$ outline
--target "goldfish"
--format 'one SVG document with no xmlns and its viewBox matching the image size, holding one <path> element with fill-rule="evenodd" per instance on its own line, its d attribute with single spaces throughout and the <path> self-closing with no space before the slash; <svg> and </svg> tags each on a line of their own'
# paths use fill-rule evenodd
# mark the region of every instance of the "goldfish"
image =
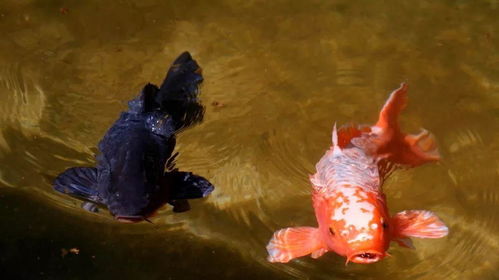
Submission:
<svg viewBox="0 0 499 280">
<path fill-rule="evenodd" d="M 189 172 L 179 171 L 174 162 L 178 153 L 173 153 L 176 143 L 176 135 L 184 129 L 202 121 L 204 114 L 204 108 L 199 99 L 199 86 L 203 79 L 200 67 L 188 52 L 183 52 L 173 63 L 160 87 L 149 83 L 144 86 L 139 96 L 128 102 L 128 108 L 110 128 L 99 143 L 99 152 L 96 167 L 73 167 L 56 176 L 53 187 L 58 192 L 84 200 L 82 207 L 87 210 L 95 212 L 100 208 L 106 208 L 120 222 L 132 223 L 148 220 L 159 208 L 168 203 L 174 206 L 173 211 L 178 212 L 189 210 L 188 199 L 207 197 L 215 188 L 206 178 Z"/>
<path fill-rule="evenodd" d="M 282 229 L 275 232 L 267 246 L 268 258 L 270 262 L 286 263 L 293 259 L 310 254 L 315 260 L 328 252 L 333 252 L 346 258 L 346 265 L 350 262 L 365 264 L 378 262 L 388 255 L 387 251 L 392 240 L 403 247 L 414 248 L 411 238 L 440 238 L 448 235 L 448 228 L 433 212 L 425 210 L 406 210 L 390 216 L 388 211 L 386 197 L 382 189 L 382 185 L 393 171 L 400 167 L 411 168 L 430 162 L 438 161 L 440 157 L 434 136 L 424 128 L 419 134 L 404 134 L 399 127 L 398 117 L 407 104 L 407 85 L 403 82 L 400 87 L 393 91 L 381 110 L 376 124 L 372 126 L 362 125 L 345 125 L 338 130 L 334 124 L 332 135 L 332 145 L 316 165 L 316 174 L 309 176 L 312 187 L 312 201 L 318 227 L 291 227 Z"/>
</svg>

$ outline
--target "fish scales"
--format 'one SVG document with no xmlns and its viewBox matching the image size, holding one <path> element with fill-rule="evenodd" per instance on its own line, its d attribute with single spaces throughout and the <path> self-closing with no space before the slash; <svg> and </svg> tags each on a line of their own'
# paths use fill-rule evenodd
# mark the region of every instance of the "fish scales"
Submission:
<svg viewBox="0 0 499 280">
<path fill-rule="evenodd" d="M 330 151 L 320 160 L 316 166 L 317 172 L 314 176 L 316 180 L 312 183 L 317 191 L 332 195 L 335 190 L 338 186 L 348 185 L 362 188 L 364 191 L 375 192 L 379 192 L 381 188 L 381 184 L 378 167 L 374 158 L 366 154 L 359 148 L 354 147 L 343 150 L 341 153 L 334 153 Z"/>
</svg>

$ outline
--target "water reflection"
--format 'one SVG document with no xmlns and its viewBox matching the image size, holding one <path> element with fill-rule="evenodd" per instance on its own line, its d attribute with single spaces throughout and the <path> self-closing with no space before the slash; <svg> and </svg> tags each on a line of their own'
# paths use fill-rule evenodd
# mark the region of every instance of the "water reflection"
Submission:
<svg viewBox="0 0 499 280">
<path fill-rule="evenodd" d="M 141 253 L 141 257 L 150 260 L 160 251 L 171 252 L 189 244 L 184 234 L 192 234 L 200 240 L 199 254 L 184 252 L 184 265 L 195 263 L 202 257 L 207 263 L 204 269 L 227 267 L 236 254 L 242 257 L 236 264 L 242 274 L 246 264 L 266 277 L 333 279 L 493 279 L 497 278 L 498 224 L 499 135 L 496 128 L 499 123 L 498 75 L 499 47 L 496 19 L 498 7 L 494 0 L 471 3 L 460 1 L 379 2 L 319 1 L 304 2 L 286 1 L 120 1 L 119 5 L 104 5 L 99 1 L 44 2 L 7 0 L 0 3 L 0 29 L 4 37 L 0 42 L 0 167 L 1 193 L 14 190 L 39 193 L 38 204 L 57 208 L 40 217 L 48 227 L 41 236 L 57 235 L 70 225 L 93 225 L 94 230 L 81 226 L 75 234 L 83 245 L 91 247 L 92 234 L 106 234 L 120 244 L 133 244 L 133 250 L 148 250 L 134 239 L 139 234 L 148 245 L 160 240 L 159 249 Z M 372 266 L 344 265 L 343 260 L 331 253 L 316 261 L 304 257 L 287 265 L 268 264 L 264 247 L 274 230 L 289 225 L 314 225 L 307 178 L 329 144 L 332 124 L 350 122 L 369 123 L 373 121 L 388 92 L 402 81 L 409 82 L 410 102 L 402 120 L 405 128 L 415 131 L 422 126 L 435 133 L 443 156 L 441 163 L 397 173 L 387 183 L 385 188 L 391 213 L 407 209 L 427 209 L 437 212 L 452 231 L 447 239 L 415 242 L 416 250 L 407 250 L 392 246 L 392 257 Z M 153 219 L 154 225 L 118 226 L 105 214 L 93 214 L 80 211 L 78 201 L 70 200 L 51 192 L 50 180 L 68 166 L 92 165 L 97 141 L 146 81 L 159 82 L 173 56 L 185 50 L 190 50 L 204 68 L 203 102 L 208 106 L 204 123 L 182 134 L 178 140 L 179 168 L 206 175 L 218 188 L 208 200 L 195 202 L 190 212 L 175 216 L 166 208 Z M 219 242 L 219 247 L 235 254 L 215 259 L 202 252 L 210 247 L 202 242 Z M 147 264 L 138 261 L 129 270 L 131 275 L 140 276 Z M 130 263 L 121 257 L 112 265 L 125 266 Z M 51 223 L 62 213 L 69 215 L 60 223 Z M 18 223 L 27 222 L 28 214 L 15 217 Z M 117 256 L 99 245 L 101 255 Z M 12 221 L 2 209 L 2 224 Z M 44 242 L 31 236 L 31 245 Z M 1 245 L 17 256 L 13 246 Z M 235 267 L 229 277 L 236 278 L 238 271 Z M 167 273 L 157 264 L 158 275 Z M 22 196 L 16 196 L 16 203 L 23 203 Z M 112 273 L 100 270 L 104 276 Z"/>
</svg>

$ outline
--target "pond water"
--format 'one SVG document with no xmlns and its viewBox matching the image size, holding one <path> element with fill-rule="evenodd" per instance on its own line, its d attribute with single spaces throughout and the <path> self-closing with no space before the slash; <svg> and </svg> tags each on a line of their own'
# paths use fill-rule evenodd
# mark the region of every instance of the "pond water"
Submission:
<svg viewBox="0 0 499 280">
<path fill-rule="evenodd" d="M 198 1 L 122 0 L 107 4 L 97 0 L 67 1 L 2 0 L 0 4 L 0 255 L 0 272 L 10 279 L 107 279 L 118 276 L 128 279 L 499 279 L 499 40 L 499 1 L 316 1 Z M 286 264 L 267 263 L 265 246 L 275 230 L 292 225 L 315 226 L 308 175 L 330 144 L 332 123 L 373 123 L 388 93 L 405 80 L 409 85 L 409 104 L 402 118 L 402 127 L 412 133 L 423 127 L 435 133 L 443 159 L 439 163 L 397 172 L 384 184 L 391 214 L 406 209 L 427 209 L 436 212 L 450 228 L 448 237 L 436 240 L 414 240 L 417 250 L 404 249 L 392 243 L 391 257 L 373 265 L 344 264 L 344 259 L 330 252 L 316 261 L 306 256 Z M 184 50 L 190 51 L 203 68 L 202 99 L 207 108 L 204 123 L 182 133 L 178 139 L 178 167 L 207 177 L 217 188 L 208 199 L 193 202 L 189 212 L 174 215 L 169 207 L 163 208 L 150 224 L 119 224 L 105 212 L 94 214 L 81 210 L 79 201 L 56 194 L 50 186 L 54 177 L 68 167 L 93 165 L 99 139 L 146 82 L 160 83 L 170 62 Z"/>
</svg>

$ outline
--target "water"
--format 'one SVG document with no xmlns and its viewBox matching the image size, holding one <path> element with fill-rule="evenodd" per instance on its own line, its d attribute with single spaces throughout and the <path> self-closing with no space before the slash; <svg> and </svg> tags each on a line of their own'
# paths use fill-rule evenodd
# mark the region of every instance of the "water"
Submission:
<svg viewBox="0 0 499 280">
<path fill-rule="evenodd" d="M 114 1 L 112 5 L 96 1 L 57 1 L 3 0 L 0 4 L 0 218 L 0 272 L 12 279 L 108 279 L 119 275 L 124 279 L 304 279 L 499 279 L 499 206 L 499 40 L 498 1 L 241 1 Z M 393 256 L 373 265 L 344 264 L 344 259 L 331 253 L 317 260 L 305 257 L 284 265 L 267 263 L 265 247 L 274 230 L 291 225 L 315 225 L 309 192 L 308 175 L 329 145 L 332 123 L 372 123 L 389 92 L 403 81 L 409 82 L 409 105 L 402 118 L 403 128 L 414 133 L 422 126 L 435 133 L 443 159 L 440 163 L 395 173 L 385 186 L 391 214 L 406 209 L 428 209 L 436 212 L 450 227 L 450 236 L 437 240 L 415 240 L 416 250 L 403 249 L 394 244 L 389 251 Z M 192 202 L 192 211 L 174 215 L 167 206 L 153 220 L 154 224 L 117 225 L 107 213 L 93 214 L 80 210 L 78 201 L 63 197 L 51 191 L 52 178 L 69 166 L 93 165 L 97 142 L 132 97 L 149 81 L 159 83 L 174 56 L 188 49 L 203 67 L 205 79 L 201 96 L 208 109 L 204 123 L 185 132 L 178 138 L 179 167 L 208 177 L 218 188 L 207 200 Z M 63 252 L 78 247 L 79 255 Z"/>
</svg>

